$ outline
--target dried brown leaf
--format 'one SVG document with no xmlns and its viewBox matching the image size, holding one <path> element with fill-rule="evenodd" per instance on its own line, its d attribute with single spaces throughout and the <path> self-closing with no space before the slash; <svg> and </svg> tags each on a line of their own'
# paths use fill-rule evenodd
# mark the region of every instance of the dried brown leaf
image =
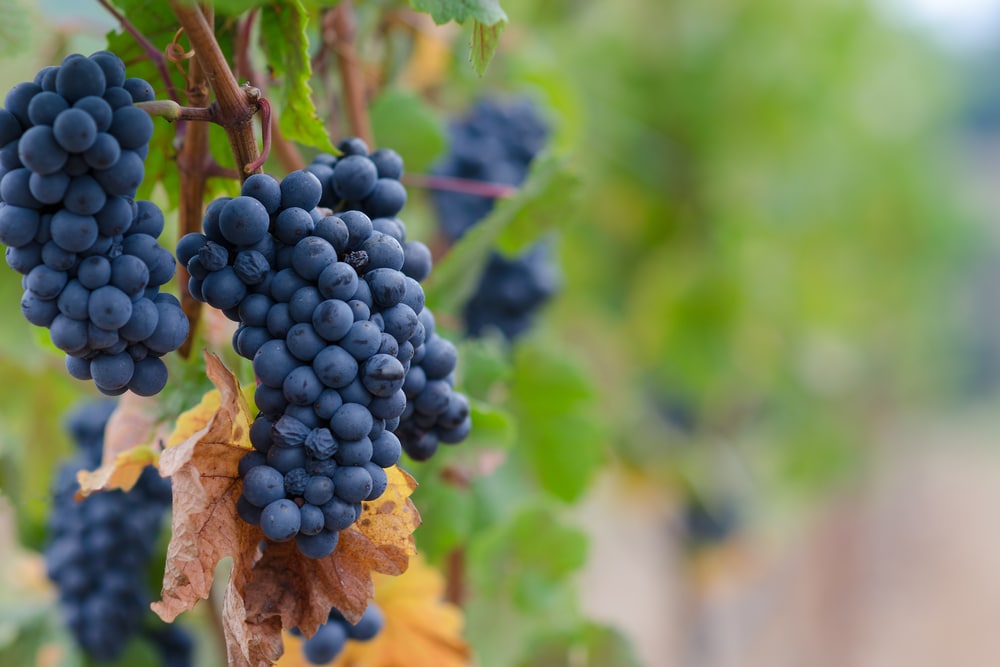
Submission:
<svg viewBox="0 0 1000 667">
<path fill-rule="evenodd" d="M 469 664 L 470 649 L 462 638 L 463 616 L 458 607 L 445 601 L 445 582 L 441 574 L 418 556 L 411 560 L 409 569 L 400 576 L 377 575 L 374 580 L 376 601 L 385 616 L 385 624 L 381 632 L 372 640 L 363 642 L 350 641 L 331 667 L 465 667 Z M 285 634 L 287 652 L 278 663 L 278 667 L 310 667 L 301 650 L 302 640 L 290 634 Z"/>
<path fill-rule="evenodd" d="M 364 505 L 364 511 L 357 524 L 341 532 L 337 547 L 331 555 L 322 559 L 312 559 L 302 556 L 293 542 L 267 544 L 262 556 L 247 573 L 235 567 L 226 598 L 227 608 L 237 609 L 242 602 L 245 614 L 250 653 L 243 656 L 252 666 L 254 657 L 276 659 L 281 655 L 281 630 L 298 626 L 306 636 L 311 636 L 319 626 L 327 621 L 330 609 L 335 607 L 351 620 L 358 621 L 374 592 L 372 573 L 399 574 L 405 571 L 415 550 L 412 533 L 419 523 L 419 516 L 409 497 L 416 485 L 411 476 L 395 467 L 386 470 L 390 483 L 382 497 Z"/>
<path fill-rule="evenodd" d="M 241 490 L 237 475 L 238 462 L 249 449 L 249 408 L 240 391 L 235 377 L 216 356 L 206 353 L 206 373 L 217 389 L 207 394 L 198 406 L 179 417 L 177 427 L 160 459 L 160 474 L 172 478 L 173 498 L 172 535 L 168 548 L 161 601 L 153 604 L 153 610 L 168 623 L 179 614 L 192 608 L 198 600 L 208 598 L 216 564 L 224 557 L 245 558 L 246 544 L 257 545 L 256 529 L 237 518 L 235 506 Z"/>
<path fill-rule="evenodd" d="M 222 558 L 232 557 L 233 565 L 225 598 L 222 618 L 231 665 L 254 667 L 271 664 L 282 654 L 281 628 L 299 627 L 310 636 L 335 606 L 350 618 L 359 618 L 372 595 L 372 571 L 394 574 L 404 571 L 415 550 L 412 533 L 419 524 L 419 516 L 409 497 L 416 485 L 410 476 L 395 468 L 388 469 L 389 486 L 382 498 L 366 504 L 360 522 L 341 533 L 337 549 L 327 559 L 309 559 L 299 553 L 294 543 L 266 543 L 259 529 L 240 520 L 235 506 L 242 490 L 237 471 L 239 459 L 251 448 L 249 441 L 250 412 L 234 375 L 213 355 L 206 353 L 206 372 L 218 390 L 208 393 L 200 405 L 178 418 L 178 426 L 160 460 L 160 474 L 173 477 L 173 533 L 168 551 L 161 602 L 153 603 L 153 610 L 168 622 L 209 595 L 216 566 Z"/>
</svg>

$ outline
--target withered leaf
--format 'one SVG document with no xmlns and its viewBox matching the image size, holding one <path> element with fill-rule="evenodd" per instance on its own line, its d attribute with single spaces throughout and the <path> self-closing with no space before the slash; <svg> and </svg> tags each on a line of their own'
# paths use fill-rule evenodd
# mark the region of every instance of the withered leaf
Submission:
<svg viewBox="0 0 1000 667">
<path fill-rule="evenodd" d="M 366 504 L 358 523 L 341 533 L 337 549 L 328 558 L 311 560 L 300 554 L 293 543 L 267 543 L 258 527 L 247 524 L 237 515 L 236 504 L 242 490 L 237 471 L 239 460 L 249 448 L 250 411 L 233 374 L 213 355 L 205 353 L 207 374 L 218 390 L 208 393 L 199 406 L 179 417 L 178 426 L 160 460 L 160 474 L 173 477 L 173 533 L 168 551 L 161 602 L 153 603 L 153 610 L 168 622 L 209 595 L 216 565 L 222 558 L 232 557 L 233 565 L 225 598 L 222 618 L 229 654 L 229 664 L 252 667 L 271 664 L 282 654 L 281 628 L 299 627 L 310 636 L 324 622 L 331 607 L 338 606 L 348 617 L 359 618 L 372 594 L 372 571 L 397 574 L 405 570 L 415 550 L 412 533 L 419 524 L 419 516 L 409 497 L 416 485 L 410 476 L 394 467 L 387 470 L 389 485 L 383 497 Z"/>
<path fill-rule="evenodd" d="M 183 414 L 160 459 L 160 475 L 172 477 L 173 494 L 172 535 L 168 547 L 161 602 L 153 603 L 153 610 L 168 623 L 179 614 L 192 608 L 198 600 L 209 597 L 215 566 L 224 557 L 245 558 L 242 547 L 248 543 L 256 545 L 255 528 L 237 518 L 235 507 L 241 489 L 236 472 L 239 461 L 249 448 L 249 408 L 240 391 L 236 378 L 215 355 L 206 353 L 206 373 L 217 389 L 208 393 L 199 405 Z"/>
<path fill-rule="evenodd" d="M 350 641 L 331 667 L 465 667 L 469 664 L 470 649 L 461 636 L 463 621 L 461 610 L 444 600 L 445 585 L 442 575 L 419 557 L 411 559 L 409 570 L 400 576 L 377 575 L 374 580 L 375 588 L 375 601 L 382 609 L 385 619 L 383 630 L 373 640 L 365 642 Z M 287 652 L 278 663 L 278 667 L 309 667 L 301 652 L 302 640 L 290 634 L 285 634 Z"/>
</svg>

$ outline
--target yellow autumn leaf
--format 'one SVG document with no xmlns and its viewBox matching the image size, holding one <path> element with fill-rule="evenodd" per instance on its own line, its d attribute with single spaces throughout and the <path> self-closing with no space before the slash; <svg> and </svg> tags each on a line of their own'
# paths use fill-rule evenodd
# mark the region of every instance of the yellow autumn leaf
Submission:
<svg viewBox="0 0 1000 667">
<path fill-rule="evenodd" d="M 133 488 L 145 468 L 149 465 L 157 465 L 159 451 L 147 445 L 139 445 L 117 455 L 110 463 L 102 465 L 94 471 L 80 470 L 77 474 L 78 483 L 80 488 L 76 495 L 77 500 L 84 498 L 97 491 L 120 489 L 127 492 Z"/>
<path fill-rule="evenodd" d="M 409 570 L 398 576 L 378 575 L 374 577 L 375 589 L 374 601 L 383 611 L 385 624 L 381 632 L 369 642 L 349 641 L 343 651 L 329 667 L 466 667 L 469 663 L 470 650 L 462 638 L 463 617 L 459 607 L 444 601 L 445 583 L 440 573 L 418 556 L 411 559 Z M 285 632 L 285 653 L 275 667 L 311 667 L 302 654 L 302 639 Z"/>
<path fill-rule="evenodd" d="M 218 411 L 221 403 L 221 395 L 219 389 L 213 389 L 204 395 L 198 405 L 182 413 L 178 418 L 174 429 L 168 438 L 166 446 L 171 448 L 182 442 L 198 431 L 204 428 Z"/>
<path fill-rule="evenodd" d="M 128 491 L 132 489 L 145 467 L 149 465 L 157 465 L 159 455 L 163 448 L 170 427 L 168 423 L 163 421 L 156 399 L 141 397 L 127 392 L 119 401 L 106 426 L 101 466 L 93 471 L 79 470 L 77 477 L 80 488 L 76 495 L 78 500 L 98 491 L 117 489 Z"/>
</svg>

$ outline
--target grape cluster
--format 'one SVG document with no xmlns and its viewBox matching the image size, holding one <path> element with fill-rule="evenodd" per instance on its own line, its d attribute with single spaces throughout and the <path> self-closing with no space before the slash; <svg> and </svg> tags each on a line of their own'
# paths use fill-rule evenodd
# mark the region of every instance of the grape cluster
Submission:
<svg viewBox="0 0 1000 667">
<path fill-rule="evenodd" d="M 68 428 L 79 449 L 77 456 L 61 467 L 55 480 L 53 504 L 48 519 L 48 542 L 45 549 L 46 572 L 58 589 L 60 605 L 67 626 L 85 652 L 101 660 L 115 660 L 122 652 L 127 642 L 141 632 L 149 601 L 146 582 L 146 570 L 159 535 L 161 521 L 172 499 L 169 481 L 159 476 L 154 468 L 145 469 L 134 488 L 130 492 L 111 491 L 95 494 L 80 502 L 73 501 L 77 490 L 76 475 L 79 470 L 96 468 L 100 463 L 106 423 L 115 403 L 103 402 L 81 406 L 68 420 Z M 186 653 L 175 648 L 171 665 L 190 665 L 190 647 Z"/>
<path fill-rule="evenodd" d="M 473 336 L 480 336 L 492 328 L 498 329 L 508 340 L 512 340 L 527 332 L 531 327 L 537 312 L 558 290 L 560 278 L 552 256 L 550 245 L 543 241 L 528 248 L 521 255 L 509 258 L 495 252 L 491 253 L 477 287 L 464 306 L 463 313 L 467 332 Z"/>
<path fill-rule="evenodd" d="M 384 469 L 396 464 L 402 450 L 424 459 L 437 447 L 437 431 L 447 432 L 440 440 L 458 443 L 471 426 L 467 399 L 453 392 L 456 353 L 451 343 L 435 335 L 433 315 L 424 306 L 424 294 L 419 282 L 431 272 L 431 255 L 425 244 L 405 239 L 405 225 L 395 218 L 371 216 L 355 209 L 332 215 L 327 207 L 320 208 L 325 184 L 310 170 L 289 173 L 281 182 L 263 173 L 246 179 L 239 197 L 215 199 L 206 209 L 202 233 L 187 234 L 178 242 L 177 257 L 190 271 L 189 292 L 239 323 L 232 342 L 237 353 L 251 360 L 259 383 L 254 397 L 259 413 L 249 433 L 254 449 L 239 464 L 244 488 L 237 508 L 245 521 L 260 525 L 266 537 L 277 542 L 295 539 L 301 553 L 317 559 L 334 551 L 341 531 L 357 521 L 364 501 L 379 498 L 389 484 Z M 341 157 L 330 169 L 337 192 L 351 197 L 369 192 L 359 203 L 370 211 L 390 211 L 378 191 L 351 190 L 337 181 L 338 167 L 355 157 L 374 164 L 362 142 L 354 140 L 341 145 L 361 149 Z M 403 161 L 392 151 L 375 151 L 384 163 L 399 166 L 391 174 L 400 175 Z M 410 395 L 420 405 L 408 406 Z"/>
<path fill-rule="evenodd" d="M 436 335 L 434 318 L 428 308 L 419 314 L 426 333 L 422 355 L 414 358 L 404 380 L 403 389 L 407 402 L 396 433 L 406 452 L 413 459 L 422 461 L 431 458 L 437 450 L 439 443 L 454 444 L 464 441 L 471 429 L 470 406 L 466 395 L 452 391 L 453 371 L 457 361 L 456 349 L 448 340 Z"/>
<path fill-rule="evenodd" d="M 165 226 L 162 212 L 151 202 L 133 200 L 144 173 L 143 163 L 153 131 L 152 119 L 132 103 L 154 99 L 150 85 L 141 79 L 127 78 L 123 62 L 110 52 L 98 52 L 88 57 L 73 53 L 57 67 L 45 67 L 34 79 L 11 88 L 0 111 L 0 242 L 6 245 L 7 265 L 23 275 L 22 313 L 31 324 L 49 328 L 52 342 L 65 353 L 67 370 L 76 379 L 92 380 L 103 394 L 118 395 L 128 390 L 146 396 L 158 393 L 167 381 L 167 369 L 160 357 L 180 346 L 188 334 L 188 322 L 175 298 L 158 290 L 175 275 L 174 257 L 156 241 Z"/>
<path fill-rule="evenodd" d="M 145 631 L 145 638 L 156 648 L 161 660 L 162 667 L 189 667 L 193 666 L 194 642 L 192 635 L 184 629 L 176 625 L 171 624 L 159 629 Z"/>
<path fill-rule="evenodd" d="M 449 124 L 449 153 L 438 163 L 433 171 L 439 175 L 516 186 L 522 183 L 535 156 L 544 148 L 549 132 L 548 127 L 533 104 L 527 100 L 517 100 L 506 104 L 493 100 L 479 100 L 465 117 Z M 480 195 L 444 190 L 432 190 L 431 197 L 438 212 L 441 229 L 452 240 L 458 239 L 470 228 L 488 215 L 494 207 L 494 199 Z"/>
<path fill-rule="evenodd" d="M 369 154 L 367 145 L 360 139 L 350 138 L 345 140 L 338 146 L 343 154 L 339 157 L 320 153 L 306 169 L 318 178 L 322 186 L 320 205 L 333 211 L 342 210 L 360 210 L 373 219 L 392 218 L 401 211 L 407 200 L 406 188 L 399 182 L 403 172 L 403 159 L 392 149 L 379 149 Z"/>
<path fill-rule="evenodd" d="M 707 502 L 694 496 L 686 498 L 682 518 L 685 537 L 690 545 L 695 548 L 712 546 L 722 544 L 738 533 L 740 529 L 741 517 L 737 503 L 731 498 L 714 499 L 714 502 Z"/>
<path fill-rule="evenodd" d="M 535 107 L 525 99 L 506 104 L 486 100 L 476 103 L 466 118 L 450 125 L 450 153 L 435 167 L 434 174 L 509 185 L 518 185 L 522 183 L 535 156 L 544 146 L 548 136 L 548 128 Z M 538 243 L 520 256 L 508 258 L 493 251 L 476 289 L 464 307 L 463 314 L 467 332 L 473 336 L 478 336 L 495 327 L 510 341 L 529 330 L 539 308 L 555 294 L 558 288 L 558 275 L 548 244 Z M 457 240 L 472 226 L 487 216 L 494 207 L 494 198 L 447 190 L 433 190 L 431 194 L 442 230 L 450 240 Z"/>
<path fill-rule="evenodd" d="M 316 665 L 324 665 L 336 659 L 346 646 L 347 641 L 371 641 L 384 627 L 384 616 L 380 608 L 372 601 L 357 624 L 351 624 L 336 609 L 332 609 L 327 623 L 319 627 L 314 636 L 304 641 L 302 647 L 303 655 L 309 663 Z M 301 634 L 296 627 L 292 632 L 299 635 Z"/>
</svg>

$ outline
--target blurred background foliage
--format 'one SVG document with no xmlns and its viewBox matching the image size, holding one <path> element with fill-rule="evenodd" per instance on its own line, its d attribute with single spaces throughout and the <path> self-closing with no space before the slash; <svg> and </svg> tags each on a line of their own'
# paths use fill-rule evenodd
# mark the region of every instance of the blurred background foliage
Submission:
<svg viewBox="0 0 1000 667">
<path fill-rule="evenodd" d="M 552 125 L 549 155 L 539 160 L 521 192 L 451 250 L 437 237 L 441 276 L 427 291 L 442 324 L 459 338 L 458 295 L 474 281 L 488 246 L 515 252 L 555 229 L 562 288 L 530 334 L 511 345 L 495 337 L 461 342 L 463 387 L 478 401 L 473 441 L 409 469 L 423 484 L 414 497 L 425 520 L 417 542 L 433 563 L 446 570 L 462 558 L 470 640 L 482 665 L 555 665 L 581 645 L 594 665 L 632 664 L 623 638 L 586 620 L 577 598 L 591 524 L 614 521 L 622 506 L 581 516 L 576 505 L 600 476 L 620 476 L 633 489 L 655 488 L 654 502 L 667 502 L 712 527 L 767 520 L 768 512 L 793 510 L 865 471 L 878 430 L 894 416 L 967 398 L 991 386 L 978 369 L 990 343 L 969 333 L 978 310 L 967 294 L 988 253 L 981 226 L 957 189 L 962 155 L 957 122 L 964 118 L 995 129 L 987 94 L 966 102 L 975 67 L 962 69 L 924 36 L 864 1 L 708 0 L 703 2 L 504 0 L 510 23 L 485 78 L 477 77 L 467 62 L 468 29 L 436 27 L 393 2 L 358 3 L 359 47 L 369 67 L 375 142 L 401 151 L 411 172 L 425 172 L 447 148 L 446 123 L 481 97 L 530 97 Z M 18 275 L 3 265 L 0 275 L 0 444 L 0 488 L 16 508 L 23 544 L 40 547 L 53 462 L 69 448 L 58 417 L 90 388 L 67 378 L 60 359 L 18 315 Z M 88 2 L 63 15 L 61 2 L 2 2 L 4 31 L 0 86 L 9 87 L 66 53 L 99 49 L 112 22 Z M 319 72 L 313 88 L 334 140 L 346 134 L 338 112 L 336 74 Z M 423 192 L 412 187 L 405 217 L 413 238 L 436 239 L 434 211 Z M 152 194 L 164 204 L 172 199 L 162 188 Z"/>
</svg>

